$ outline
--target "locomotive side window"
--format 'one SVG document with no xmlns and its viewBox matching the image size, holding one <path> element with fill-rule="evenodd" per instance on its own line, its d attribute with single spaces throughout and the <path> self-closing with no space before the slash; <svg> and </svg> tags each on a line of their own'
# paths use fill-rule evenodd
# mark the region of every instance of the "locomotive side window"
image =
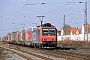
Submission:
<svg viewBox="0 0 90 60">
<path fill-rule="evenodd" d="M 42 31 L 42 35 L 55 35 L 56 34 L 56 30 L 53 28 L 43 28 Z"/>
</svg>

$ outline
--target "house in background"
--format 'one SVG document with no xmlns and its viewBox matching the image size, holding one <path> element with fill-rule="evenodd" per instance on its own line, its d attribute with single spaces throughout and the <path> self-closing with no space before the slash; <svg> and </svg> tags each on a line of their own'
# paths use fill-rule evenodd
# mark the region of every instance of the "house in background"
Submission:
<svg viewBox="0 0 90 60">
<path fill-rule="evenodd" d="M 82 34 L 81 29 L 77 28 L 73 28 L 75 29 L 72 29 L 70 34 L 71 38 L 70 36 L 71 40 L 77 40 L 75 41 L 81 40 L 80 36 L 81 32 Z"/>
<path fill-rule="evenodd" d="M 84 41 L 84 25 L 82 25 L 82 28 L 72 27 L 69 28 L 67 32 L 70 34 L 65 35 L 64 30 L 62 28 L 61 31 L 60 36 L 58 36 L 58 40 L 71 40 L 80 41 Z M 90 24 L 87 24 L 88 30 L 88 41 L 90 41 Z"/>
<path fill-rule="evenodd" d="M 90 41 L 90 24 L 87 24 L 87 27 L 88 31 L 87 29 L 88 32 L 88 41 Z M 82 27 L 82 39 L 84 40 L 84 30 L 85 32 L 84 25 L 86 24 L 83 24 Z M 86 41 L 87 39 L 87 38 L 85 39 Z M 87 36 L 86 35 L 86 37 L 87 37 Z"/>
</svg>

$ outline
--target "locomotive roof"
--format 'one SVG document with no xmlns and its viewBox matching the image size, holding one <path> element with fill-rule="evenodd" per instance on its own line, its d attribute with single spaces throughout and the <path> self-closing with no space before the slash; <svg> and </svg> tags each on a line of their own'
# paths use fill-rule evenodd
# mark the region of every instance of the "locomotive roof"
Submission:
<svg viewBox="0 0 90 60">
<path fill-rule="evenodd" d="M 46 23 L 44 24 L 40 25 L 42 26 L 36 26 L 39 27 L 53 27 L 55 26 L 50 23 Z"/>
</svg>

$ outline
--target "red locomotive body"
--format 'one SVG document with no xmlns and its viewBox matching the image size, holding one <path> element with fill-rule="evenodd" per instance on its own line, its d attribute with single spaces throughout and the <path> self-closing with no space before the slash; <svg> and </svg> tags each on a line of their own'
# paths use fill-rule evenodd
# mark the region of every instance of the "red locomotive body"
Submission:
<svg viewBox="0 0 90 60">
<path fill-rule="evenodd" d="M 56 47 L 57 45 L 57 31 L 56 27 L 48 23 L 43 25 L 39 28 L 40 30 L 40 44 L 43 46 L 50 47 L 53 46 L 51 47 Z"/>
<path fill-rule="evenodd" d="M 57 45 L 57 31 L 56 27 L 50 24 L 51 23 L 48 23 L 44 24 L 33 29 L 32 34 L 32 46 L 37 47 L 43 48 L 44 47 L 56 47 Z"/>
</svg>

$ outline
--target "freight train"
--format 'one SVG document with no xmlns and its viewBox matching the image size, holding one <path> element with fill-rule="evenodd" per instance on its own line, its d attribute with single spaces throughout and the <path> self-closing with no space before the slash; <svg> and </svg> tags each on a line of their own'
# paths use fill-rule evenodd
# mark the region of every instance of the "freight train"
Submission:
<svg viewBox="0 0 90 60">
<path fill-rule="evenodd" d="M 42 26 L 33 27 L 26 29 L 22 30 L 21 32 L 17 31 L 16 32 L 8 33 L 7 36 L 4 37 L 3 40 L 8 42 L 9 43 L 17 44 L 21 45 L 25 45 L 30 46 L 42 48 L 45 47 L 56 47 L 57 45 L 57 30 L 55 26 L 51 25 L 51 23 L 46 23 L 44 24 L 40 25 Z"/>
</svg>

